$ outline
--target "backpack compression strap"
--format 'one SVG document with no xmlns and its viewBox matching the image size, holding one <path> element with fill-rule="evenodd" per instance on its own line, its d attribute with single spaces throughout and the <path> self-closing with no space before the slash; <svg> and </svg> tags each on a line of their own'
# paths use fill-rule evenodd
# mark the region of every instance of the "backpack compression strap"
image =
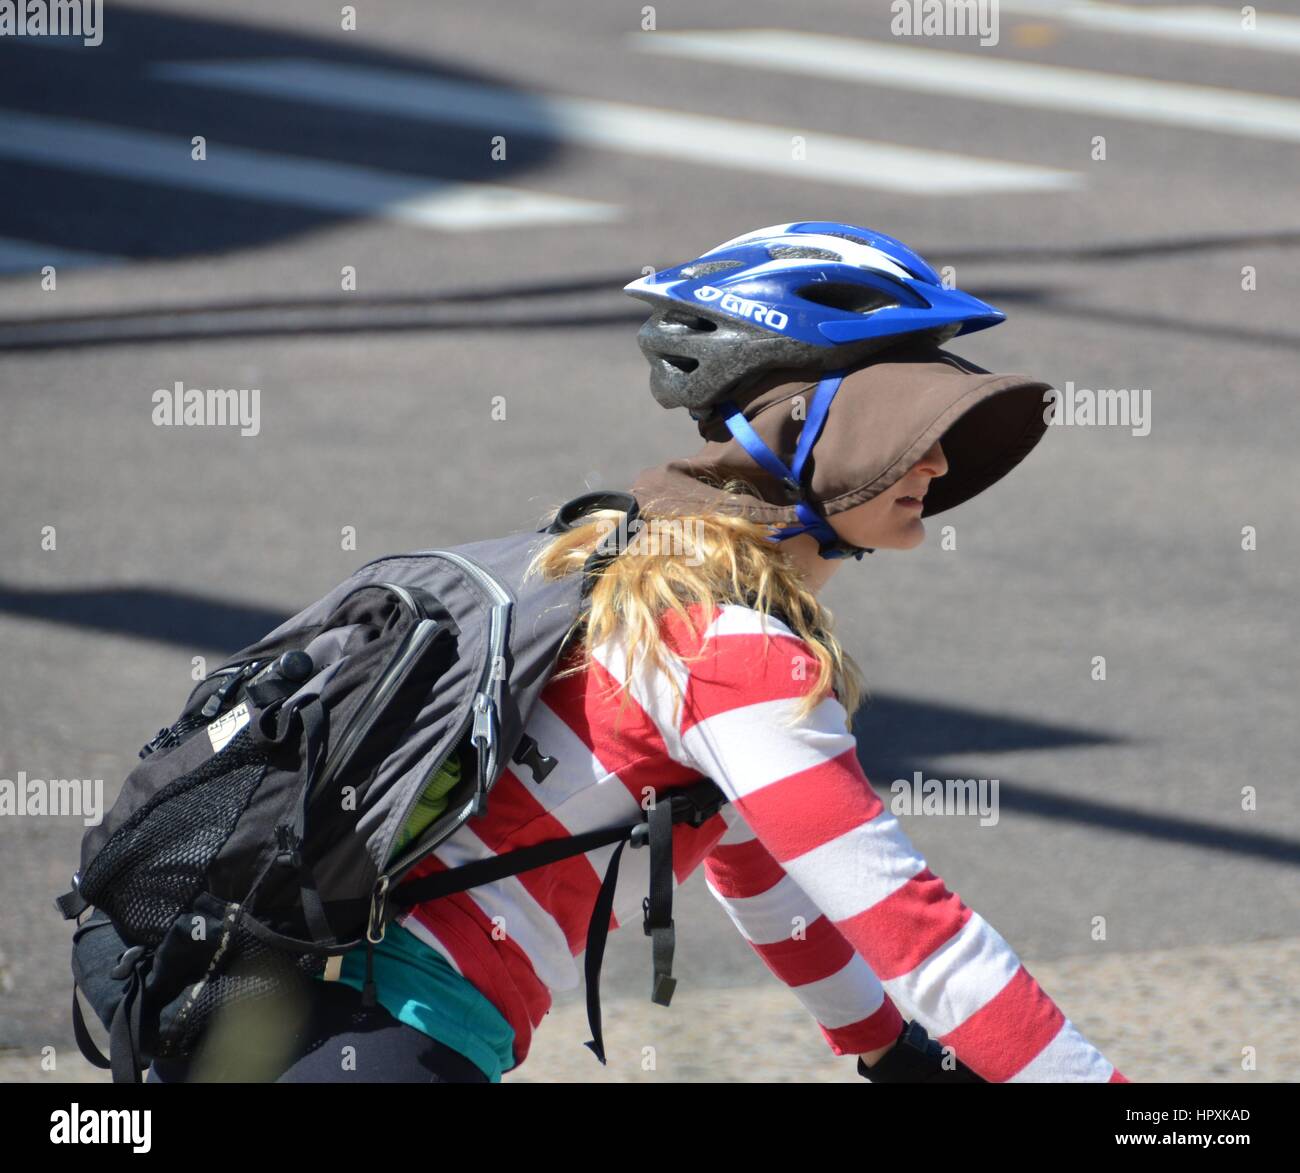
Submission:
<svg viewBox="0 0 1300 1173">
<path fill-rule="evenodd" d="M 623 846 L 650 846 L 650 893 L 643 901 L 643 928 L 652 939 L 653 982 L 652 1002 L 669 1006 L 676 982 L 671 973 L 675 942 L 672 901 L 674 879 L 672 837 L 672 825 L 685 822 L 698 827 L 718 813 L 728 799 L 711 780 L 704 780 L 664 795 L 642 821 L 541 843 L 412 880 L 397 887 L 387 909 L 389 920 L 423 902 L 460 892 L 611 844 L 616 844 L 595 903 L 588 930 L 585 963 L 588 1017 L 593 1038 L 587 1044 L 602 1064 L 606 1063 L 601 1026 L 599 982 Z"/>
</svg>

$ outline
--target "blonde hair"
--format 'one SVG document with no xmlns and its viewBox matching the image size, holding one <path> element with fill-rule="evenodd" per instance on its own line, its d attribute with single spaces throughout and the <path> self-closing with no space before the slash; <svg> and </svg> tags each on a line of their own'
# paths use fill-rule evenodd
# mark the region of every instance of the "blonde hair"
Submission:
<svg viewBox="0 0 1300 1173">
<path fill-rule="evenodd" d="M 833 615 L 806 587 L 792 560 L 768 536 L 775 526 L 715 511 L 662 514 L 648 508 L 638 514 L 645 523 L 594 576 L 588 611 L 576 618 L 565 641 L 567 649 L 581 632 L 583 652 L 577 663 L 557 671 L 553 679 L 575 674 L 589 667 L 593 650 L 615 634 L 623 637 L 628 663 L 618 715 L 622 714 L 630 698 L 628 687 L 638 657 L 645 657 L 669 679 L 679 711 L 684 698 L 675 673 L 668 671 L 659 624 L 667 610 L 675 613 L 701 638 L 704 631 L 691 623 L 687 608 L 700 603 L 706 623 L 716 607 L 730 602 L 751 607 L 766 616 L 778 607 L 792 632 L 808 645 L 817 666 L 814 686 L 794 706 L 792 721 L 802 721 L 835 689 L 848 716 L 847 727 L 866 692 L 861 671 L 832 632 Z M 611 548 L 613 530 L 626 524 L 625 512 L 600 508 L 543 546 L 531 561 L 525 576 L 537 574 L 549 580 L 580 572 L 591 553 Z M 665 532 L 690 534 L 690 557 L 684 557 L 678 549 L 659 550 L 657 538 Z M 734 479 L 725 485 L 728 491 L 749 487 Z M 680 658 L 689 664 L 705 654 L 702 648 L 698 656 Z M 646 536 L 656 534 L 656 544 L 647 547 Z M 769 639 L 765 618 L 760 625 Z"/>
</svg>

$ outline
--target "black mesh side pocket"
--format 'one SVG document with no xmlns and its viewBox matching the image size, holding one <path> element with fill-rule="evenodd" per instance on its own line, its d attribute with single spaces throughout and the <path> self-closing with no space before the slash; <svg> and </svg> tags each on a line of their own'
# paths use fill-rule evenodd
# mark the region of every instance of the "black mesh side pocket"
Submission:
<svg viewBox="0 0 1300 1173">
<path fill-rule="evenodd" d="M 288 1039 L 277 1037 L 291 1027 L 296 1013 L 308 1002 L 312 982 L 325 970 L 325 957 L 310 953 L 296 954 L 271 947 L 247 928 L 239 914 L 232 911 L 222 945 L 202 981 L 191 986 L 169 1016 L 170 1020 L 161 1034 L 157 1055 L 166 1058 L 193 1055 L 201 1042 L 208 1046 L 207 1032 L 216 1024 L 219 1033 L 214 1046 L 228 1050 L 232 1042 L 240 1053 L 246 1052 L 249 1063 L 290 1043 Z"/>
<path fill-rule="evenodd" d="M 248 728 L 241 730 L 224 749 L 187 774 L 167 784 L 110 836 L 81 879 L 80 892 L 89 902 L 106 910 L 132 941 L 152 946 L 158 944 L 176 919 L 205 887 L 209 865 L 229 838 L 247 804 L 266 774 L 268 763 L 265 749 L 252 742 Z"/>
</svg>

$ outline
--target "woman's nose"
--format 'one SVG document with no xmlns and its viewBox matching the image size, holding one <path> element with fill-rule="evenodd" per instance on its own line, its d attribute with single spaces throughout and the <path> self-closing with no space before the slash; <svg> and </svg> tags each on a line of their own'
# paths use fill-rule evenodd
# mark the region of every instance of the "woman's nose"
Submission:
<svg viewBox="0 0 1300 1173">
<path fill-rule="evenodd" d="M 922 456 L 917 465 L 918 470 L 923 471 L 932 477 L 941 477 L 947 473 L 949 466 L 940 442 L 936 441 Z"/>
</svg>

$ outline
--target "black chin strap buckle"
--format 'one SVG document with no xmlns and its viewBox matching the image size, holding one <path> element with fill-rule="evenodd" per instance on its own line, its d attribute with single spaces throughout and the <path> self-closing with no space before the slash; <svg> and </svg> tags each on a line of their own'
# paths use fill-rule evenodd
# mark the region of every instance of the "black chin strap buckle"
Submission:
<svg viewBox="0 0 1300 1173">
<path fill-rule="evenodd" d="M 823 542 L 819 548 L 819 555 L 826 559 L 837 559 L 851 557 L 860 561 L 865 554 L 875 553 L 875 549 L 859 547 L 841 539 L 833 542 Z"/>
</svg>

